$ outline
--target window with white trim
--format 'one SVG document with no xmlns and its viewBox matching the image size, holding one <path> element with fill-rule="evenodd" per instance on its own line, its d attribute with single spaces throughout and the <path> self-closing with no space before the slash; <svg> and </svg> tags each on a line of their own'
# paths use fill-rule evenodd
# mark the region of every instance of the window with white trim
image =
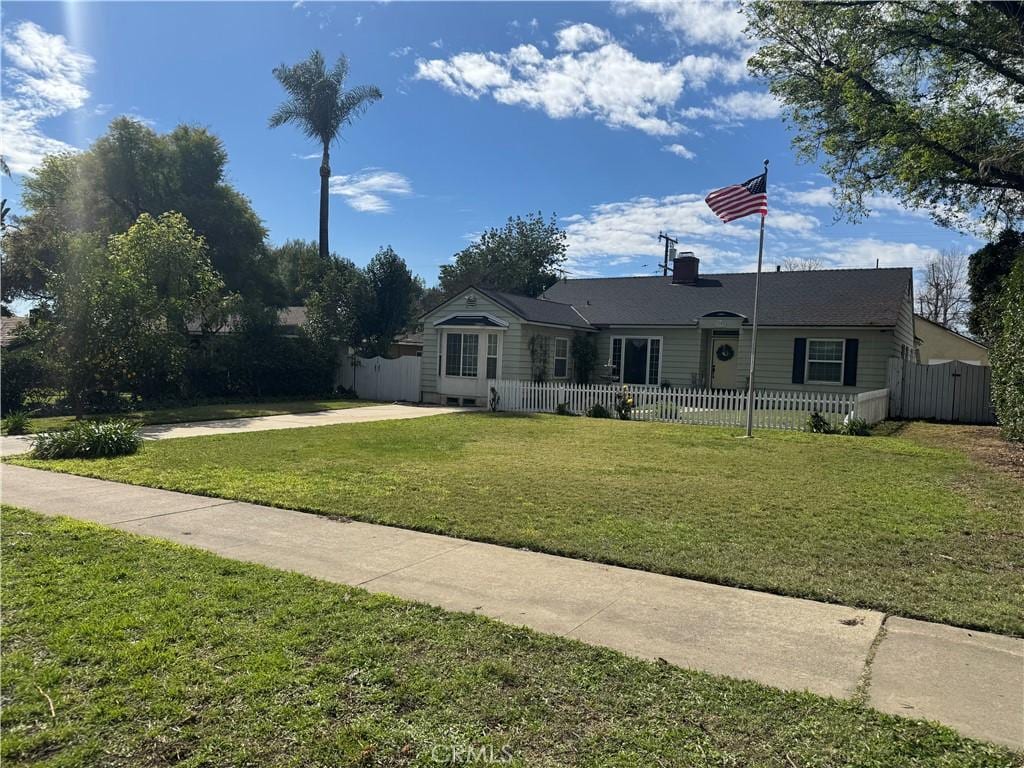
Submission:
<svg viewBox="0 0 1024 768">
<path fill-rule="evenodd" d="M 446 337 L 445 376 L 477 377 L 478 371 L 479 337 L 474 333 L 459 333 L 447 332 Z"/>
<path fill-rule="evenodd" d="M 806 373 L 805 380 L 809 383 L 842 384 L 843 377 L 845 342 L 841 339 L 809 339 L 807 346 Z"/>
<path fill-rule="evenodd" d="M 567 378 L 568 372 L 569 339 L 564 337 L 556 337 L 554 345 L 554 355 L 553 378 Z"/>
<path fill-rule="evenodd" d="M 656 384 L 660 382 L 662 337 L 628 336 L 624 337 L 611 337 L 611 360 L 613 381 L 637 384 Z"/>
<path fill-rule="evenodd" d="M 489 333 L 487 337 L 486 379 L 497 379 L 498 350 L 498 333 Z"/>
</svg>

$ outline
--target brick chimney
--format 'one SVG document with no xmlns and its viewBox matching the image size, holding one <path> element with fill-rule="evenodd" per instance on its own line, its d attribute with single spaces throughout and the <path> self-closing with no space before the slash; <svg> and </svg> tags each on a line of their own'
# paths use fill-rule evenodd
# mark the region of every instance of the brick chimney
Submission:
<svg viewBox="0 0 1024 768">
<path fill-rule="evenodd" d="M 694 285 L 698 282 L 699 272 L 699 259 L 691 252 L 683 252 L 673 260 L 673 268 L 672 283 L 677 284 Z"/>
</svg>

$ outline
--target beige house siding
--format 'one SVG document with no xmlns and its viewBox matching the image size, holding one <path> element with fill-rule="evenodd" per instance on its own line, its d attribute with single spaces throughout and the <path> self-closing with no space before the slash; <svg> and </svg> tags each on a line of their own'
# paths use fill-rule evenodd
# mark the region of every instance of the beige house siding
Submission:
<svg viewBox="0 0 1024 768">
<path fill-rule="evenodd" d="M 694 378 L 700 369 L 700 347 L 701 331 L 695 327 L 627 327 L 602 331 L 597 336 L 598 360 L 593 379 L 598 382 L 603 381 L 608 371 L 606 365 L 611 358 L 612 337 L 639 337 L 658 338 L 662 340 L 660 383 L 668 381 L 673 387 L 691 387 L 696 385 Z"/>
<path fill-rule="evenodd" d="M 916 323 L 916 335 L 921 341 L 918 351 L 920 363 L 925 364 L 955 360 L 986 366 L 990 365 L 989 352 L 987 348 L 943 327 L 919 317 Z"/>
<path fill-rule="evenodd" d="M 832 328 L 804 328 L 791 329 L 759 328 L 755 376 L 755 386 L 759 389 L 833 391 L 851 393 L 884 388 L 886 384 L 888 359 L 895 355 L 894 329 Z M 792 377 L 795 338 L 816 339 L 858 339 L 857 386 L 821 384 L 793 384 Z M 749 364 L 750 328 L 741 331 L 738 353 L 737 387 L 745 388 Z"/>
<path fill-rule="evenodd" d="M 501 372 L 502 378 L 517 379 L 524 377 L 519 351 L 522 346 L 522 323 L 518 317 L 500 305 L 481 294 L 470 289 L 432 311 L 423 317 L 423 337 L 424 341 L 421 370 L 421 384 L 422 396 L 425 402 L 440 402 L 444 397 L 438 392 L 439 342 L 441 330 L 434 327 L 434 323 L 452 314 L 487 314 L 509 324 L 507 329 L 498 331 L 503 337 Z M 475 305 L 467 304 L 467 298 L 471 293 L 475 298 Z"/>
</svg>

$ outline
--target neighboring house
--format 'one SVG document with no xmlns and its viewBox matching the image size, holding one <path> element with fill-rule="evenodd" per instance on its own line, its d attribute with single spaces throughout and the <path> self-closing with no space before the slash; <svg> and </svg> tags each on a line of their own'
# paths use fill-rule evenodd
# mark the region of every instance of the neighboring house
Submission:
<svg viewBox="0 0 1024 768">
<path fill-rule="evenodd" d="M 920 363 L 934 365 L 956 360 L 974 365 L 990 366 L 988 347 L 964 335 L 945 327 L 922 316 L 916 314 L 915 334 L 917 338 L 917 349 Z"/>
<path fill-rule="evenodd" d="M 306 323 L 307 315 L 305 306 L 290 306 L 278 310 L 278 326 L 281 330 L 281 334 L 286 337 L 298 336 L 301 327 Z M 212 334 L 229 334 L 238 332 L 240 317 L 236 315 L 228 317 L 222 325 L 211 330 Z M 201 322 L 191 320 L 188 324 L 188 330 L 190 334 L 198 335 L 202 332 Z"/>
<path fill-rule="evenodd" d="M 413 332 L 411 333 L 406 333 L 396 336 L 389 349 L 389 357 L 393 358 L 409 356 L 421 356 L 423 349 L 423 336 L 422 332 Z"/>
<path fill-rule="evenodd" d="M 24 316 L 2 316 L 0 319 L 0 347 L 6 348 L 13 345 L 17 340 L 17 333 L 21 328 L 29 323 L 29 318 Z"/>
<path fill-rule="evenodd" d="M 560 280 L 537 299 L 471 287 L 422 316 L 424 340 L 421 380 L 424 401 L 485 404 L 489 379 L 573 381 L 572 345 L 580 336 L 591 335 L 597 344 L 599 363 L 591 382 L 727 389 L 746 388 L 755 274 L 747 273 L 699 275 L 699 259 L 685 255 L 674 260 L 673 276 Z M 762 273 L 755 386 L 762 389 L 856 392 L 885 388 L 889 358 L 914 358 L 912 269 L 826 270 Z"/>
</svg>

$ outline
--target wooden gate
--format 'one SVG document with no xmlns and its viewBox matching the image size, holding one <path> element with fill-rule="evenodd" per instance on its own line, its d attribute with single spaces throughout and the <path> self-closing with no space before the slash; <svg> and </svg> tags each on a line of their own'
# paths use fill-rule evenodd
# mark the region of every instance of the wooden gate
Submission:
<svg viewBox="0 0 1024 768">
<path fill-rule="evenodd" d="M 421 356 L 404 356 L 393 359 L 378 357 L 368 359 L 354 356 L 346 358 L 342 366 L 340 379 L 343 386 L 356 392 L 359 398 L 369 400 L 418 402 L 420 398 L 420 376 Z"/>
<path fill-rule="evenodd" d="M 889 361 L 888 381 L 890 396 L 890 416 L 914 419 L 932 419 L 946 422 L 980 424 L 995 424 L 995 417 L 991 399 L 991 368 L 956 361 L 933 365 L 925 365 L 894 358 Z"/>
</svg>

